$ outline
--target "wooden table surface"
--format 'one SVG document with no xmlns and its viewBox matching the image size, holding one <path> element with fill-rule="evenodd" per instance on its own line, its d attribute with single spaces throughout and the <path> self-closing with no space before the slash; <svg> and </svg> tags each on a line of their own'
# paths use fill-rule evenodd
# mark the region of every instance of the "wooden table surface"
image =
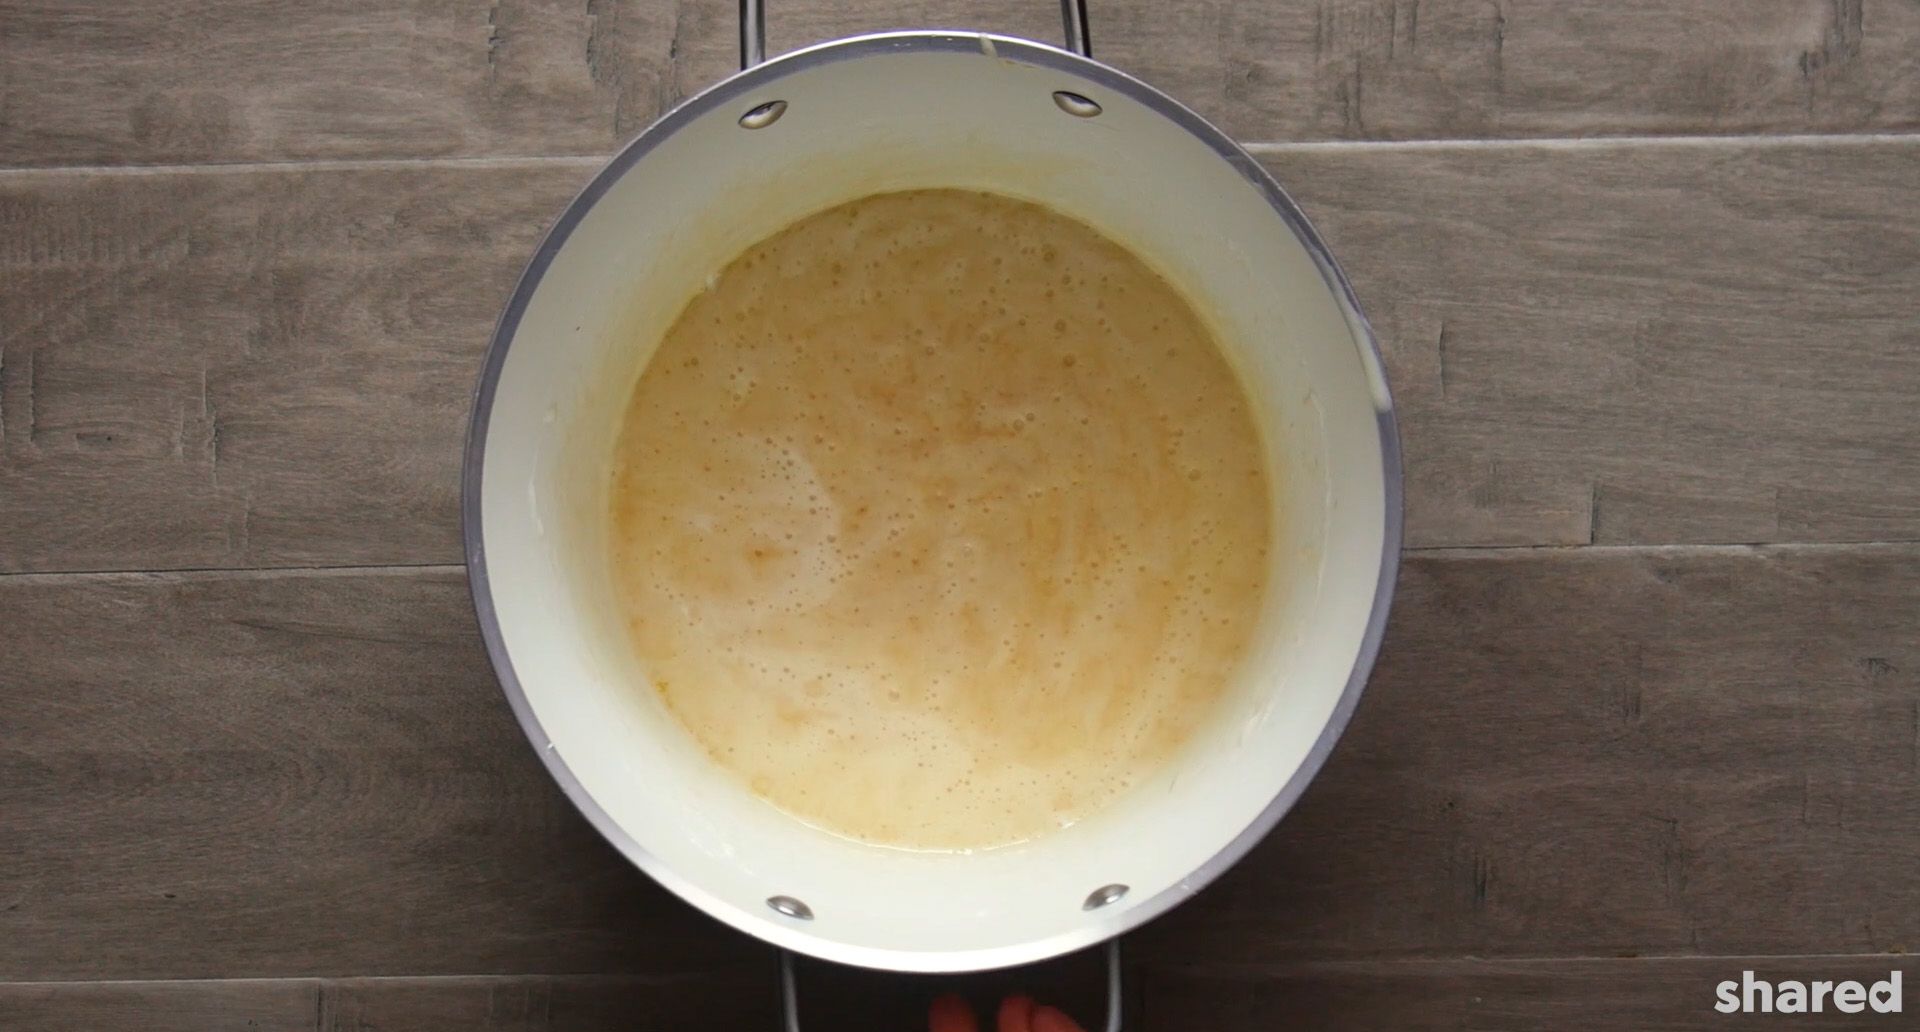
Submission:
<svg viewBox="0 0 1920 1032">
<path fill-rule="evenodd" d="M 1920 2 L 1892 0 L 1091 0 L 1096 53 L 1181 97 L 1249 145 L 1303 205 L 1344 262 L 1383 338 L 1407 449 L 1409 552 L 1383 659 L 1352 728 L 1296 813 L 1223 881 L 1127 943 L 1136 1029 L 1684 1030 L 1743 1027 L 1712 1010 L 1714 984 L 1745 969 L 1800 979 L 1907 975 L 1910 1012 L 1920 1010 L 1920 678 Z M 457 519 L 458 462 L 470 391 L 496 313 L 545 224 L 618 144 L 735 62 L 735 7 L 728 0 L 0 0 L 0 1028 L 39 1030 L 771 1029 L 771 954 L 688 908 L 625 864 L 567 805 L 517 731 L 483 656 L 466 594 Z M 777 0 L 769 49 L 884 27 L 956 25 L 1055 39 L 1053 0 Z M 927 988 L 849 971 L 808 971 L 809 1028 L 908 1030 Z M 1018 976 L 1087 1012 L 1094 966 L 1084 957 Z M 1909 1028 L 1908 1019 L 1825 1014 L 1795 1028 Z"/>
</svg>

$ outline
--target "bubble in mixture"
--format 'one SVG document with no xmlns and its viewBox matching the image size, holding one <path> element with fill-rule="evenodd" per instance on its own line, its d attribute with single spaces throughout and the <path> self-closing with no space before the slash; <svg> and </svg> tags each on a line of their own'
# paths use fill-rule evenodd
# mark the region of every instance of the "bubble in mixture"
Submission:
<svg viewBox="0 0 1920 1032">
<path fill-rule="evenodd" d="M 909 848 L 966 850 L 1019 842 L 1074 823 L 1149 777 L 1213 716 L 1261 616 L 1272 515 L 1260 441 L 1243 392 L 1203 323 L 1180 295 L 1129 252 L 1082 224 L 1032 204 L 974 192 L 937 190 L 877 195 L 805 219 L 752 248 L 709 280 L 669 329 L 631 399 L 613 473 L 612 562 L 637 651 L 666 705 L 710 755 L 756 793 L 801 819 L 849 837 Z"/>
</svg>

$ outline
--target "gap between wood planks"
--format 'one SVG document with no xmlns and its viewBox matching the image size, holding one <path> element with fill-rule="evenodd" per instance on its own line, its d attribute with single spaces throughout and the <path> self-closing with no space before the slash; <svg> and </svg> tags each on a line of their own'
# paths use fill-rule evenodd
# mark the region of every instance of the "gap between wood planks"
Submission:
<svg viewBox="0 0 1920 1032">
<path fill-rule="evenodd" d="M 1241 146 L 1255 156 L 1319 152 L 1383 152 L 1431 150 L 1572 150 L 1644 147 L 1864 146 L 1920 142 L 1920 133 L 1837 133 L 1829 134 L 1643 135 L 1519 138 L 1447 138 L 1400 140 L 1332 140 L 1289 142 L 1242 142 Z M 0 179 L 81 175 L 121 176 L 330 170 L 351 171 L 421 167 L 485 169 L 576 165 L 583 168 L 599 168 L 618 151 L 601 154 L 573 154 L 453 158 L 413 157 L 137 165 L 91 165 L 0 167 Z"/>
<path fill-rule="evenodd" d="M 1451 560 L 1504 556 L 1518 553 L 1626 555 L 1728 555 L 1879 551 L 1896 551 L 1920 546 L 1920 539 L 1888 539 L 1846 542 L 1691 543 L 1631 544 L 1546 544 L 1406 547 L 1401 550 L 1402 557 Z M 268 579 L 298 576 L 342 576 L 386 574 L 435 575 L 466 572 L 466 565 L 457 563 L 388 563 L 384 564 L 220 567 L 10 572 L 0 571 L 0 584 L 124 578 L 200 580 L 230 578 Z"/>
</svg>

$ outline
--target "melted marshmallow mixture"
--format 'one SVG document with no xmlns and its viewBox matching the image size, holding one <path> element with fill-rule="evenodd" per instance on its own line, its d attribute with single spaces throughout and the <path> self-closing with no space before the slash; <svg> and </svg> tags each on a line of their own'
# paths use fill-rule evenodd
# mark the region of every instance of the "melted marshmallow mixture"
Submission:
<svg viewBox="0 0 1920 1032">
<path fill-rule="evenodd" d="M 737 257 L 677 317 L 635 388 L 618 445 L 612 492 L 613 569 L 637 652 L 663 702 L 708 753 L 767 801 L 816 826 L 863 841 L 915 849 L 970 850 L 1027 840 L 1087 816 L 1159 770 L 1216 712 L 1261 615 L 1273 516 L 1259 437 L 1241 386 L 1193 307 L 1135 256 L 1083 224 L 1037 205 L 977 192 L 937 190 L 875 195 L 803 219 Z"/>
</svg>

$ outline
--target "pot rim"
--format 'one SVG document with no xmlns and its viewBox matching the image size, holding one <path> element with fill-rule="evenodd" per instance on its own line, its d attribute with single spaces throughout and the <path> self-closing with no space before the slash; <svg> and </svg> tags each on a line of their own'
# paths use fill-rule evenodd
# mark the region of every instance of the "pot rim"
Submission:
<svg viewBox="0 0 1920 1032">
<path fill-rule="evenodd" d="M 827 961 L 899 971 L 933 973 L 985 970 L 1038 962 L 1104 942 L 1165 913 L 1216 879 L 1261 841 L 1293 806 L 1324 764 L 1352 716 L 1378 655 L 1397 577 L 1403 533 L 1403 476 L 1397 423 L 1377 340 L 1344 273 L 1299 208 L 1257 160 L 1214 125 L 1167 94 L 1105 63 L 1045 43 L 990 33 L 950 31 L 894 31 L 846 37 L 795 50 L 732 74 L 660 117 L 626 144 L 574 198 L 548 230 L 520 277 L 496 325 L 476 388 L 463 458 L 461 502 L 464 551 L 472 600 L 491 664 L 520 726 L 563 793 L 598 832 L 640 870 L 704 913 L 762 941 Z M 1140 103 L 1168 119 L 1208 146 L 1258 189 L 1311 255 L 1326 284 L 1341 304 L 1374 387 L 1377 425 L 1380 434 L 1385 512 L 1379 572 L 1370 613 L 1350 676 L 1320 734 L 1293 774 L 1256 818 L 1191 874 L 1139 904 L 1109 912 L 1090 911 L 1085 923 L 1066 933 L 1021 943 L 963 951 L 905 951 L 844 944 L 811 935 L 803 921 L 740 909 L 701 888 L 648 850 L 606 812 L 579 782 L 536 718 L 506 648 L 488 579 L 482 520 L 484 457 L 491 412 L 508 351 L 528 304 L 556 255 L 591 208 L 626 172 L 676 132 L 713 109 L 732 103 L 793 73 L 829 63 L 884 54 L 983 52 L 1078 78 Z"/>
</svg>

